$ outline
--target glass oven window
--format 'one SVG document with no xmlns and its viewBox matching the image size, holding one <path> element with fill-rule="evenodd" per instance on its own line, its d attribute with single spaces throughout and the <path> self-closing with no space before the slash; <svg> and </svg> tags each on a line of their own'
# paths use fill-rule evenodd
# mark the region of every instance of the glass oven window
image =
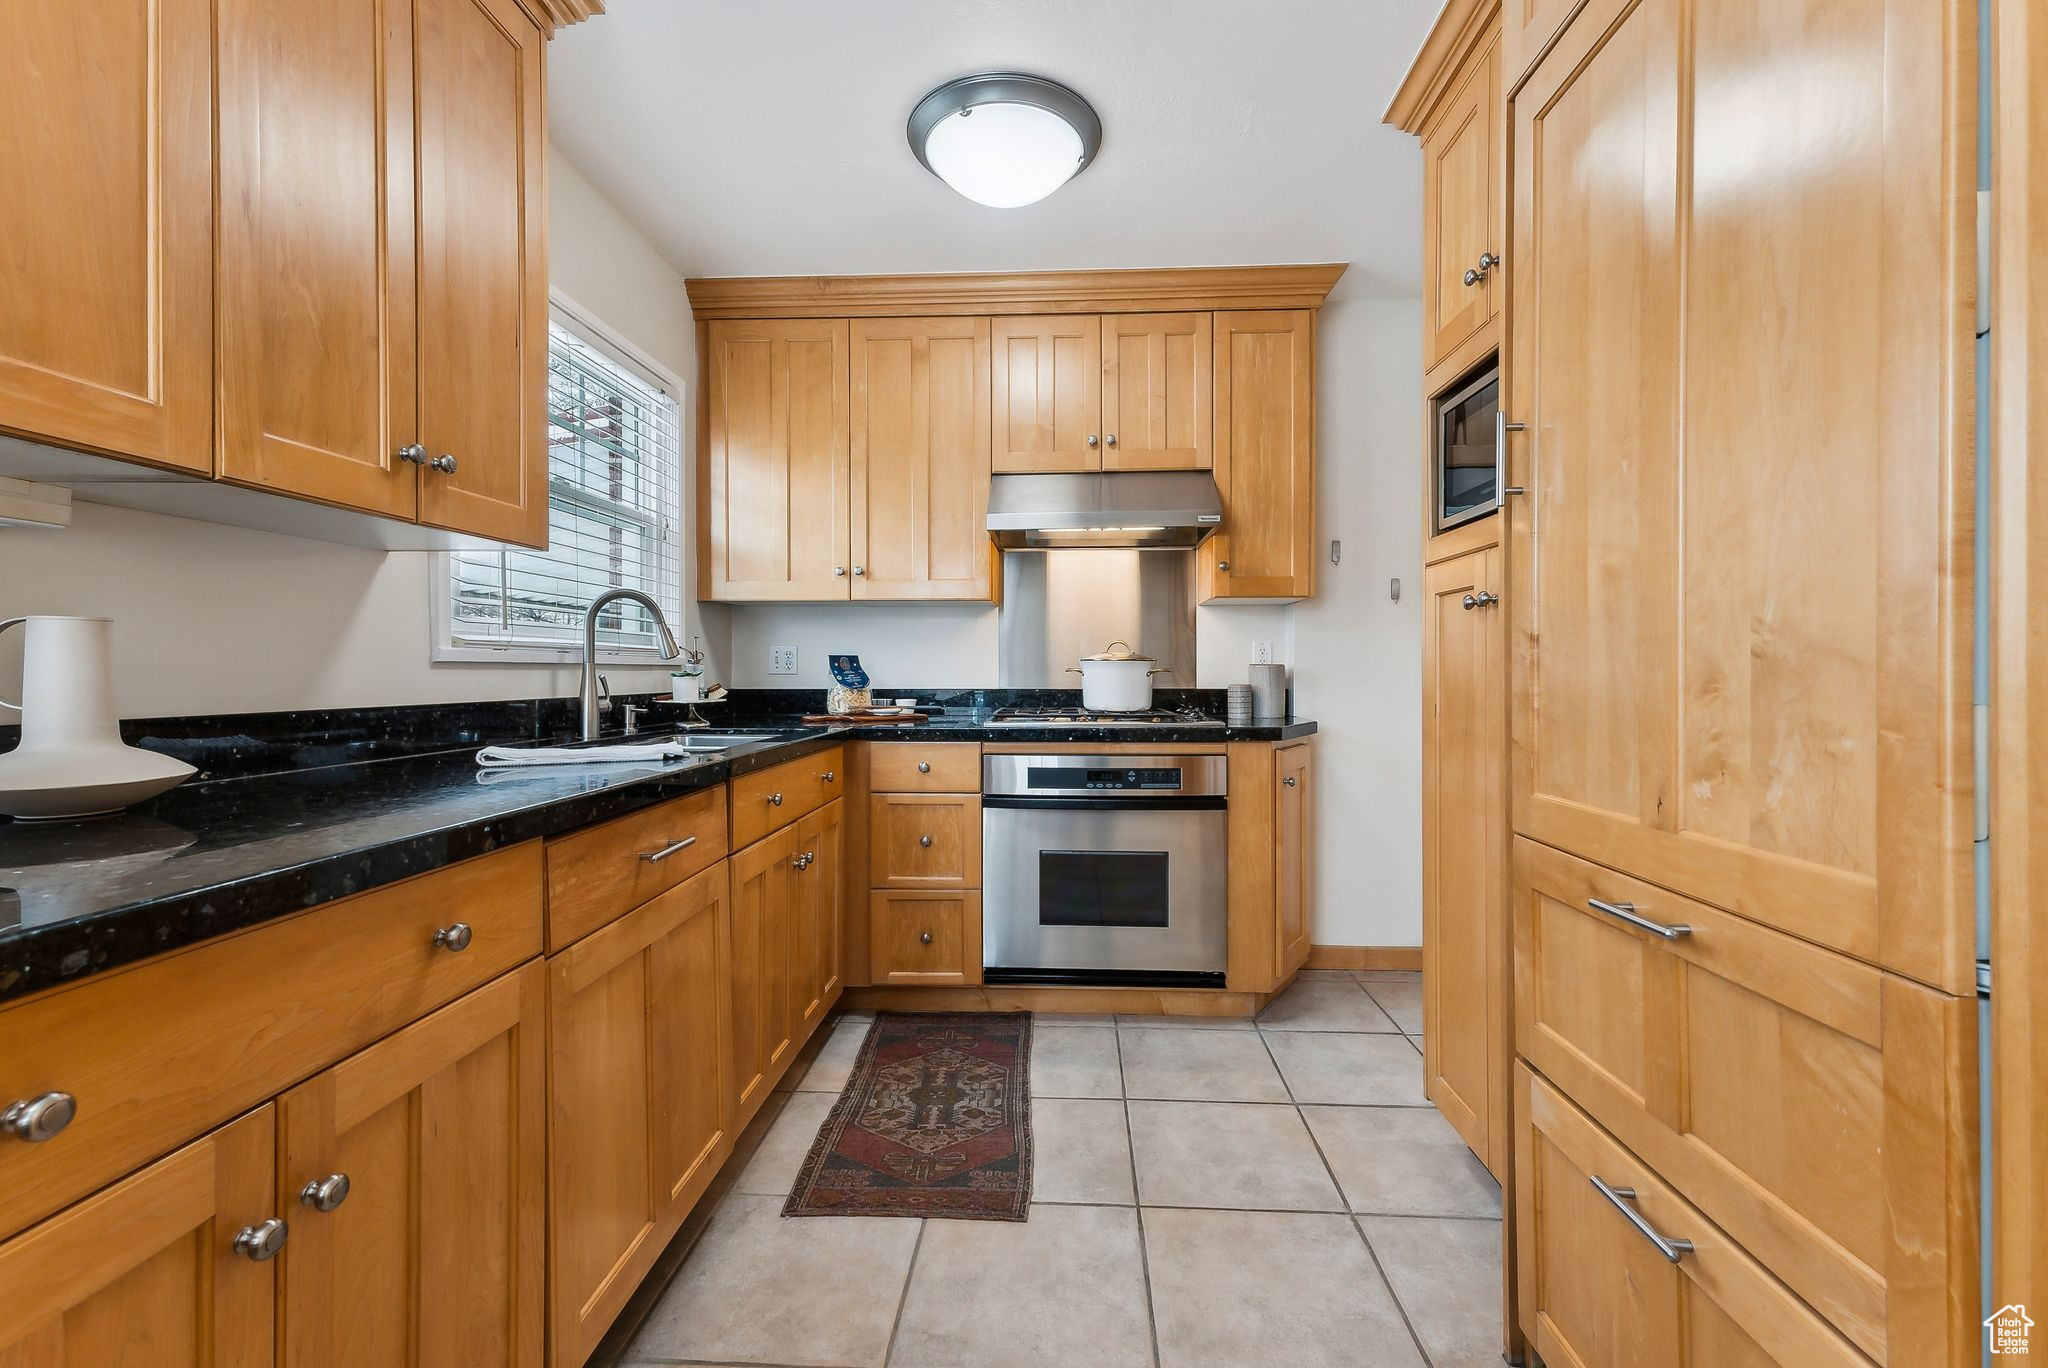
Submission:
<svg viewBox="0 0 2048 1368">
<path fill-rule="evenodd" d="M 1163 851 L 1100 851 L 1040 850 L 1039 855 L 1040 924 L 1046 926 L 1163 927 L 1168 925 L 1168 853 Z"/>
<path fill-rule="evenodd" d="M 1441 531 L 1493 512 L 1498 505 L 1496 450 L 1499 390 L 1498 371 L 1490 366 L 1484 373 L 1437 401 L 1434 440 L 1436 456 L 1436 530 Z"/>
</svg>

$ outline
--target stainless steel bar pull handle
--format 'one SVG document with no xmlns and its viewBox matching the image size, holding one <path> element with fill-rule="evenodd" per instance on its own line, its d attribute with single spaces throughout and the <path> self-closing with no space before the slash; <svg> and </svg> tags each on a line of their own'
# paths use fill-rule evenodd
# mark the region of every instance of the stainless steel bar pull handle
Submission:
<svg viewBox="0 0 2048 1368">
<path fill-rule="evenodd" d="M 1596 1175 L 1589 1175 L 1592 1185 L 1647 1239 L 1655 1246 L 1667 1261 L 1676 1264 L 1684 1254 L 1695 1252 L 1695 1243 L 1684 1239 L 1669 1239 L 1658 1232 L 1628 1203 L 1635 1200 L 1637 1195 L 1633 1187 L 1612 1187 Z"/>
<path fill-rule="evenodd" d="M 0 1133 L 30 1143 L 41 1143 L 54 1138 L 67 1128 L 76 1115 L 76 1101 L 72 1095 L 61 1091 L 51 1091 L 32 1098 L 15 1101 L 0 1112 Z"/>
<path fill-rule="evenodd" d="M 688 836 L 671 843 L 657 850 L 640 854 L 642 859 L 651 863 L 659 862 L 697 843 L 698 837 Z"/>
<path fill-rule="evenodd" d="M 1632 902 L 1612 903 L 1597 899 L 1588 899 L 1587 904 L 1591 909 L 1605 914 L 1667 940 L 1675 940 L 1692 935 L 1692 927 L 1684 924 L 1665 924 L 1638 915 Z"/>
<path fill-rule="evenodd" d="M 1507 475 L 1508 433 L 1525 431 L 1526 424 L 1508 421 L 1504 410 L 1496 408 L 1496 421 L 1495 471 L 1497 496 L 1495 506 L 1500 507 L 1506 496 L 1522 496 L 1526 491 L 1523 487 L 1506 484 Z"/>
</svg>

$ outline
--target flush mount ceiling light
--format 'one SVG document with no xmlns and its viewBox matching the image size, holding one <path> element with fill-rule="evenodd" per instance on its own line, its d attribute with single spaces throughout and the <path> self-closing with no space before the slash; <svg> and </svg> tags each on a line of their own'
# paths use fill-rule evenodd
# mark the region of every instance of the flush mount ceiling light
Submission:
<svg viewBox="0 0 2048 1368">
<path fill-rule="evenodd" d="M 910 115 L 906 131 L 913 152 L 926 168 L 965 197 L 992 208 L 1022 207 L 1047 197 L 1088 165 L 1101 147 L 1101 122 L 1092 107 L 1074 91 L 1050 80 L 1022 73 L 992 72 L 961 77 L 938 87 L 920 101 Z"/>
</svg>

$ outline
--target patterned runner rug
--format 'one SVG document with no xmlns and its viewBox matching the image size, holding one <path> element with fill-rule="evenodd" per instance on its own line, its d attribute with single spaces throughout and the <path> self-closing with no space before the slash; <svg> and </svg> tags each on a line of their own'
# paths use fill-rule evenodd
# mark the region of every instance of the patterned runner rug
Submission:
<svg viewBox="0 0 2048 1368">
<path fill-rule="evenodd" d="M 1029 1080 L 1030 1013 L 880 1013 L 868 1033 L 851 1077 L 814 1142 L 782 1211 L 785 1216 L 868 1215 L 1023 1221 L 1027 1218 L 1032 1180 Z"/>
</svg>

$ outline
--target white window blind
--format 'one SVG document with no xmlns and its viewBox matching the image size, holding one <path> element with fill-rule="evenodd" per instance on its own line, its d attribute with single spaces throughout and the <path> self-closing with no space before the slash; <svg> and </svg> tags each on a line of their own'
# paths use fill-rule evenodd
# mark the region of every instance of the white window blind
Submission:
<svg viewBox="0 0 2048 1368">
<path fill-rule="evenodd" d="M 548 367 L 549 545 L 545 552 L 515 549 L 450 552 L 450 645 L 462 652 L 561 650 L 580 644 L 584 605 L 608 587 L 639 589 L 660 604 L 670 623 L 680 630 L 680 467 L 679 404 L 669 386 L 558 315 L 551 323 Z M 655 650 L 654 626 L 643 608 L 629 602 L 610 605 L 599 618 L 598 642 L 607 652 Z"/>
</svg>

